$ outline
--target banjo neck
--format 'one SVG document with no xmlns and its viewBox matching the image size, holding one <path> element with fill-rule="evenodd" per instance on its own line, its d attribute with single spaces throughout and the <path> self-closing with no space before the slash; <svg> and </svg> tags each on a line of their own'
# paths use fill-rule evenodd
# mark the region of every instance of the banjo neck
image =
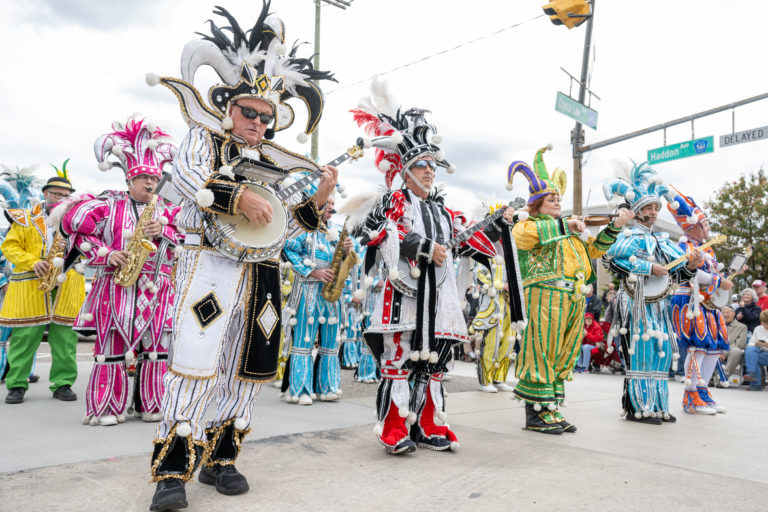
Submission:
<svg viewBox="0 0 768 512">
<path fill-rule="evenodd" d="M 458 234 L 444 245 L 447 251 L 450 251 L 451 249 L 467 240 L 478 231 L 485 228 L 497 219 L 502 216 L 505 210 L 500 208 L 500 209 L 489 215 L 480 221 Z M 525 205 L 525 200 L 520 198 L 516 198 L 507 205 L 514 208 L 519 208 Z"/>
<path fill-rule="evenodd" d="M 276 193 L 276 195 L 282 202 L 294 194 L 302 190 L 308 185 L 320 178 L 323 172 L 317 168 L 301 179 L 282 189 Z M 350 159 L 356 159 L 362 156 L 363 148 L 362 139 L 358 139 L 356 145 L 350 148 L 333 160 L 325 165 L 334 167 L 339 165 Z"/>
<path fill-rule="evenodd" d="M 702 250 L 707 248 L 713 245 L 717 245 L 726 241 L 727 237 L 726 235 L 719 235 L 707 242 L 698 247 L 698 249 Z M 672 261 L 664 266 L 665 270 L 670 270 L 679 264 L 687 260 L 688 256 L 688 252 L 686 254 Z"/>
</svg>

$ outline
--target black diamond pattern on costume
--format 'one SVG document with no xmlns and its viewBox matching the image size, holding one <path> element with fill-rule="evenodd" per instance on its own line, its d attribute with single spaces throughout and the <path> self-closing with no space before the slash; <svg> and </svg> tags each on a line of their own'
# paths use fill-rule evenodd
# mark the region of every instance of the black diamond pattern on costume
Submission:
<svg viewBox="0 0 768 512">
<path fill-rule="evenodd" d="M 202 328 L 206 328 L 224 313 L 214 293 L 211 292 L 196 303 L 192 305 L 192 309 L 197 318 L 198 321 Z"/>
</svg>

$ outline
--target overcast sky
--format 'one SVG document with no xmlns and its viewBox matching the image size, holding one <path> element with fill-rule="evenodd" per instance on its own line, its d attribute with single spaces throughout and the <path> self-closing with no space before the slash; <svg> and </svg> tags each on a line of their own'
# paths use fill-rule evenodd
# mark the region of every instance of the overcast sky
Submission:
<svg viewBox="0 0 768 512">
<path fill-rule="evenodd" d="M 570 135 L 574 122 L 554 110 L 556 91 L 569 92 L 569 80 L 559 67 L 579 76 L 586 24 L 569 31 L 540 16 L 543 0 L 524 1 L 492 0 L 356 0 L 346 12 L 334 7 L 322 8 L 321 68 L 333 71 L 339 83 L 323 83 L 327 102 L 320 128 L 320 161 L 331 161 L 361 134 L 348 113 L 368 91 L 367 78 L 518 23 L 522 25 L 385 75 L 403 106 L 428 108 L 443 137 L 446 157 L 458 166 L 457 174 L 437 176 L 448 185 L 450 206 L 472 212 L 479 204 L 478 197 L 494 195 L 507 201 L 511 194 L 504 189 L 506 169 L 511 160 L 531 161 L 537 148 L 551 142 L 555 149 L 544 158 L 550 168 L 563 167 L 571 178 Z M 186 132 L 175 97 L 164 87 L 149 88 L 143 80 L 147 71 L 180 78 L 179 59 L 184 44 L 205 31 L 215 2 L 209 0 L 108 2 L 97 0 L 27 0 L 3 3 L 0 12 L 0 111 L 3 115 L 0 162 L 12 166 L 37 162 L 42 179 L 53 175 L 49 163 L 59 164 L 69 156 L 73 182 L 78 189 L 97 192 L 110 187 L 122 187 L 122 175 L 116 170 L 104 174 L 97 169 L 92 149 L 95 138 L 109 130 L 111 122 L 141 111 L 180 141 Z M 598 130 L 585 129 L 588 144 L 767 92 L 768 70 L 765 64 L 764 2 L 757 0 L 693 0 L 626 2 L 600 0 L 596 6 L 591 87 L 602 99 L 591 104 L 599 113 Z M 702 203 L 727 181 L 765 165 L 768 140 L 720 149 L 717 138 L 732 131 L 731 111 L 695 122 L 694 137 L 715 136 L 715 153 L 656 165 L 663 177 Z M 647 150 L 665 145 L 661 131 L 589 153 L 584 168 L 584 198 L 592 189 L 591 205 L 602 203 L 601 183 L 613 175 L 615 159 L 645 161 Z M 308 41 L 304 55 L 311 53 L 314 25 L 313 0 L 273 0 L 271 9 L 285 21 L 288 41 Z M 383 177 L 372 164 L 372 153 L 364 161 L 342 167 L 341 178 L 351 196 L 383 182 Z M 768 100 L 736 109 L 736 131 L 768 125 Z M 251 26 L 260 9 L 260 1 L 220 0 L 244 26 Z M 294 105 L 298 120 L 292 129 L 279 133 L 276 141 L 297 152 L 309 152 L 309 145 L 298 145 L 295 137 L 306 118 L 301 105 Z M 667 145 L 692 139 L 692 128 L 689 123 L 667 130 Z M 199 70 L 195 84 L 205 93 L 215 77 L 209 70 Z M 526 194 L 522 178 L 514 191 Z M 572 204 L 569 186 L 565 207 Z"/>
</svg>

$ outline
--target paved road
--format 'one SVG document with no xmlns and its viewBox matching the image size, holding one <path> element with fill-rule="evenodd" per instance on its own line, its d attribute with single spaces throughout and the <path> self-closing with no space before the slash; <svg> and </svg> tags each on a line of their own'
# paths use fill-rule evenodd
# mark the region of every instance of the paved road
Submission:
<svg viewBox="0 0 768 512">
<path fill-rule="evenodd" d="M 426 498 L 430 505 L 450 510 L 643 510 L 666 508 L 683 511 L 721 507 L 726 510 L 762 511 L 768 491 L 768 456 L 764 434 L 768 420 L 768 393 L 751 393 L 741 390 L 717 390 L 717 396 L 729 409 L 727 414 L 709 417 L 678 414 L 678 423 L 653 426 L 634 424 L 619 418 L 618 398 L 623 380 L 609 374 L 579 375 L 567 388 L 570 405 L 563 413 L 580 428 L 576 435 L 546 436 L 521 430 L 525 411 L 507 394 L 491 395 L 472 390 L 473 366 L 458 362 L 448 401 L 449 422 L 463 444 L 459 453 L 436 453 L 423 450 L 401 457 L 387 456 L 372 436 L 374 385 L 351 383 L 351 372 L 344 371 L 346 392 L 342 401 L 303 407 L 284 403 L 272 387 L 264 387 L 254 406 L 253 427 L 238 465 L 251 483 L 251 492 L 240 497 L 225 497 L 196 482 L 187 486 L 191 512 L 227 507 L 231 510 L 387 510 L 412 506 Z M 25 404 L 13 406 L 0 403 L 0 510 L 48 511 L 147 510 L 154 487 L 148 483 L 149 452 L 155 426 L 134 419 L 113 428 L 82 426 L 83 402 L 66 403 L 53 400 L 44 382 L 48 369 L 44 354 L 39 365 L 42 381 L 32 386 Z M 82 398 L 90 362 L 83 360 L 75 390 Z M 675 402 L 683 395 L 681 383 L 669 383 Z"/>
</svg>

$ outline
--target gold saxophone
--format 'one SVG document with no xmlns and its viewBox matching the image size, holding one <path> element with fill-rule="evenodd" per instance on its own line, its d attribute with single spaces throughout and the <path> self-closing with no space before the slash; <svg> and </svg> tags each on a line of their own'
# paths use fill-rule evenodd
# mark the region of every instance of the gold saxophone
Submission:
<svg viewBox="0 0 768 512">
<path fill-rule="evenodd" d="M 336 302 L 341 297 L 345 282 L 353 266 L 361 262 L 360 258 L 354 250 L 350 250 L 348 254 L 343 258 L 344 242 L 348 236 L 346 223 L 339 237 L 333 257 L 330 268 L 334 273 L 334 280 L 323 285 L 321 293 L 324 299 L 328 302 Z"/>
<path fill-rule="evenodd" d="M 144 232 L 147 223 L 151 221 L 155 210 L 158 196 L 153 194 L 152 199 L 143 211 L 137 222 L 134 232 L 126 248 L 129 253 L 128 264 L 115 271 L 114 277 L 114 281 L 118 284 L 124 287 L 129 287 L 135 284 L 146 261 L 150 253 L 155 252 L 158 248 L 152 241 L 145 237 Z"/>
<path fill-rule="evenodd" d="M 62 235 L 57 231 L 54 235 L 52 242 L 45 259 L 48 264 L 48 270 L 46 275 L 40 279 L 39 290 L 46 292 L 52 291 L 59 283 L 58 279 L 61 274 L 62 267 L 54 265 L 54 258 L 63 258 L 65 247 L 65 241 Z"/>
</svg>

